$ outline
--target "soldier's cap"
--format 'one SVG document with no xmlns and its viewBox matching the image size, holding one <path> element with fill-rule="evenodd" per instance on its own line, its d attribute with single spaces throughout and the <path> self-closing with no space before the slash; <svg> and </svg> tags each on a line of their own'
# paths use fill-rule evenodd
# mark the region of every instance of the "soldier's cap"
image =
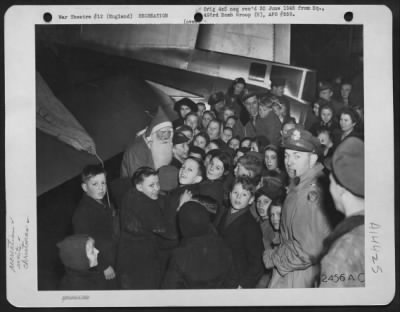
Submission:
<svg viewBox="0 0 400 312">
<path fill-rule="evenodd" d="M 364 153 L 364 142 L 360 139 L 356 137 L 348 137 L 340 143 L 333 154 L 332 158 L 324 160 L 325 167 L 331 171 L 337 182 L 343 187 L 356 196 L 364 198 L 365 167 L 364 166 L 365 162 Z"/>
<path fill-rule="evenodd" d="M 190 140 L 188 137 L 181 132 L 177 131 L 174 135 L 172 141 L 173 145 L 181 144 L 187 142 L 191 141 Z"/>
<path fill-rule="evenodd" d="M 319 92 L 321 91 L 326 90 L 328 89 L 333 90 L 333 86 L 330 82 L 324 81 L 322 81 L 318 83 L 318 90 Z"/>
<path fill-rule="evenodd" d="M 224 92 L 220 91 L 212 94 L 211 94 L 208 100 L 208 104 L 211 106 L 213 106 L 218 103 L 224 100 L 225 98 Z"/>
<path fill-rule="evenodd" d="M 198 111 L 198 107 L 197 104 L 190 99 L 185 97 L 181 99 L 174 104 L 174 110 L 177 112 L 179 112 L 180 108 L 184 105 L 190 108 L 192 112 L 196 112 Z"/>
<path fill-rule="evenodd" d="M 286 79 L 282 78 L 272 78 L 270 79 L 271 83 L 271 87 L 274 86 L 285 86 L 286 84 Z"/>
<path fill-rule="evenodd" d="M 283 142 L 282 146 L 283 148 L 297 151 L 314 153 L 318 155 L 322 153 L 322 147 L 320 142 L 318 138 L 314 137 L 310 132 L 299 127 L 295 127 L 297 128 L 290 129 L 287 134 L 283 138 Z"/>
<path fill-rule="evenodd" d="M 242 102 L 243 103 L 250 98 L 254 97 L 255 95 L 257 98 L 258 94 L 257 93 L 253 91 L 250 91 L 246 93 L 242 96 L 241 100 Z"/>
</svg>

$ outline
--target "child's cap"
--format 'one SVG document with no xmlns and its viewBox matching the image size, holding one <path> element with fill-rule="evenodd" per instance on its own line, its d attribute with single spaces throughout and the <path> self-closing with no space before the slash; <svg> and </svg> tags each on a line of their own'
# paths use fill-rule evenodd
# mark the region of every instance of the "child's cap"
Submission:
<svg viewBox="0 0 400 312">
<path fill-rule="evenodd" d="M 81 271 L 88 270 L 90 267 L 88 258 L 86 252 L 86 244 L 90 237 L 85 234 L 77 234 L 65 238 L 62 242 L 57 243 L 57 247 L 59 248 L 59 255 L 63 264 L 67 267 L 72 269 Z"/>
<path fill-rule="evenodd" d="M 203 205 L 198 202 L 193 201 L 189 201 L 182 205 L 178 215 L 179 224 L 181 231 L 183 237 L 189 237 L 200 236 L 206 234 L 210 231 L 211 227 L 211 221 L 210 214 Z"/>
</svg>

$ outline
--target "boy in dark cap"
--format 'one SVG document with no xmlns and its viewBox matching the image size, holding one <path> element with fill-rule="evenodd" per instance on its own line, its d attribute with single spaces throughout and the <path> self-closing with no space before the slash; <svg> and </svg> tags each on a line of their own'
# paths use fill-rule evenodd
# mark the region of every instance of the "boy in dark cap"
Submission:
<svg viewBox="0 0 400 312">
<path fill-rule="evenodd" d="M 172 141 L 173 145 L 172 152 L 173 156 L 172 160 L 170 164 L 174 166 L 179 169 L 184 161 L 188 156 L 189 150 L 189 143 L 190 139 L 180 132 L 176 132 L 174 136 Z"/>
<path fill-rule="evenodd" d="M 97 270 L 99 250 L 94 247 L 95 242 L 94 239 L 85 234 L 77 234 L 68 237 L 57 244 L 59 251 L 59 255 L 62 262 L 65 267 L 65 273 L 58 287 L 61 290 L 103 290 L 108 289 L 102 271 Z"/>
<path fill-rule="evenodd" d="M 286 84 L 286 79 L 282 78 L 273 78 L 269 81 L 271 81 L 271 95 L 276 97 L 278 101 L 280 104 L 286 106 L 287 116 L 290 116 L 290 103 L 288 99 L 284 97 L 284 91 Z"/>
<path fill-rule="evenodd" d="M 320 287 L 365 287 L 365 253 L 364 198 L 364 144 L 362 140 L 356 137 L 348 137 L 337 148 L 334 153 L 331 162 L 325 163 L 330 171 L 330 190 L 337 210 L 344 214 L 345 218 L 324 241 L 324 250 L 322 254 Z M 329 277 L 340 273 L 340 278 L 336 281 Z"/>
<path fill-rule="evenodd" d="M 223 120 L 223 114 L 225 106 L 225 96 L 223 92 L 221 91 L 220 91 L 210 95 L 208 102 L 208 104 L 210 105 L 212 112 L 213 110 L 219 120 Z"/>
<path fill-rule="evenodd" d="M 319 181 L 323 176 L 323 165 L 317 162 L 320 151 L 320 141 L 309 132 L 303 129 L 293 128 L 283 139 L 283 146 L 285 150 L 285 164 L 286 170 L 291 180 L 282 210 L 281 223 L 281 244 L 275 250 L 265 250 L 263 258 L 266 269 L 273 268 L 273 274 L 269 286 L 271 288 L 309 288 L 315 286 L 320 273 L 318 259 L 323 247 L 322 242 L 330 234 L 330 227 L 327 217 L 324 212 L 322 186 Z"/>
</svg>

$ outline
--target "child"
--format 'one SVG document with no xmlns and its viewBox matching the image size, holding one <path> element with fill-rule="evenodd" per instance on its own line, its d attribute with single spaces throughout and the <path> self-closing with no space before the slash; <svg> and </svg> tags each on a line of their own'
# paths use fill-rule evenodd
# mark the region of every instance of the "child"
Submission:
<svg viewBox="0 0 400 312">
<path fill-rule="evenodd" d="M 234 166 L 236 166 L 238 162 L 239 159 L 251 150 L 250 149 L 249 147 L 239 147 L 236 151 L 234 157 L 233 162 L 234 160 Z"/>
<path fill-rule="evenodd" d="M 214 119 L 210 121 L 207 127 L 207 133 L 209 136 L 211 141 L 212 140 L 220 139 L 221 133 L 222 124 L 218 119 Z"/>
<path fill-rule="evenodd" d="M 233 133 L 232 128 L 226 127 L 224 127 L 221 138 L 225 143 L 229 143 L 227 142 L 233 137 Z"/>
<path fill-rule="evenodd" d="M 235 116 L 231 116 L 227 118 L 225 122 L 225 127 L 229 127 L 233 129 L 236 123 L 237 119 Z"/>
<path fill-rule="evenodd" d="M 240 145 L 240 141 L 238 137 L 232 137 L 228 142 L 228 147 L 235 151 L 238 150 L 238 149 Z"/>
<path fill-rule="evenodd" d="M 203 132 L 201 132 L 194 136 L 192 143 L 194 147 L 195 146 L 202 148 L 204 151 L 206 147 L 209 144 L 210 140 L 210 139 L 207 133 Z"/>
<path fill-rule="evenodd" d="M 202 289 L 233 288 L 237 286 L 233 264 L 232 253 L 230 249 L 224 241 L 217 233 L 211 223 L 209 213 L 201 203 L 192 201 L 188 201 L 182 206 L 178 214 L 178 221 L 180 230 L 183 238 L 179 246 L 173 252 L 164 280 L 162 288 L 169 289 Z"/>
<path fill-rule="evenodd" d="M 166 227 L 161 210 L 163 198 L 159 196 L 160 188 L 158 172 L 151 168 L 147 167 L 140 167 L 133 175 L 131 181 L 133 186 L 123 199 L 121 211 L 121 237 L 119 245 L 118 260 L 119 280 L 121 289 L 159 289 L 162 277 L 162 268 L 160 246 L 161 242 L 158 236 L 166 233 Z"/>
<path fill-rule="evenodd" d="M 197 104 L 197 109 L 198 107 L 197 113 L 200 119 L 202 117 L 204 112 L 205 112 L 206 108 L 206 107 L 205 103 L 201 102 L 197 102 L 199 103 L 195 103 Z"/>
<path fill-rule="evenodd" d="M 203 162 L 206 154 L 205 150 L 197 146 L 192 145 L 192 146 L 189 147 L 189 155 L 187 156 L 195 158 Z"/>
<path fill-rule="evenodd" d="M 107 280 L 110 288 L 114 288 L 116 274 L 114 269 L 117 240 L 114 228 L 114 218 L 116 218 L 114 210 L 103 201 L 107 191 L 106 178 L 106 171 L 99 165 L 88 165 L 83 170 L 81 176 L 82 182 L 81 186 L 84 192 L 82 199 L 80 201 L 72 219 L 73 230 L 74 234 L 87 234 L 95 240 L 100 252 L 99 261 L 99 270 L 103 271 L 105 280 Z"/>
<path fill-rule="evenodd" d="M 199 131 L 198 129 L 199 125 L 199 118 L 197 114 L 198 113 L 192 112 L 185 116 L 184 122 L 184 126 L 185 125 L 189 126 L 192 130 L 192 132 L 195 136 Z"/>
<path fill-rule="evenodd" d="M 220 234 L 232 250 L 234 264 L 238 274 L 239 282 L 238 288 L 254 288 L 263 273 L 262 255 L 263 249 L 262 236 L 261 231 L 254 218 L 249 211 L 249 207 L 254 201 L 255 186 L 247 177 L 242 177 L 235 180 L 230 196 L 230 205 L 217 227 Z"/>
<path fill-rule="evenodd" d="M 66 272 L 61 281 L 59 287 L 60 290 L 104 290 L 108 288 L 102 272 L 97 270 L 99 250 L 94 247 L 95 242 L 93 238 L 85 234 L 77 234 L 68 237 L 57 244 L 60 258 L 65 267 Z"/>
<path fill-rule="evenodd" d="M 273 107 L 274 103 L 279 102 L 277 98 L 273 96 L 268 95 L 260 98 L 259 109 L 259 114 L 260 118 L 257 121 L 256 125 L 257 133 L 263 135 L 268 139 L 270 143 L 278 145 L 281 139 L 281 135 L 280 130 L 282 125 L 280 120 L 277 114 L 273 111 Z"/>
</svg>

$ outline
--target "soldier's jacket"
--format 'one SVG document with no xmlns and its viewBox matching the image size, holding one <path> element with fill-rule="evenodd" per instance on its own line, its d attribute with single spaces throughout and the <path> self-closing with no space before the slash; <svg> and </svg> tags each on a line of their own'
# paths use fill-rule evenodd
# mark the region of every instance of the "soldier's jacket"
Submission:
<svg viewBox="0 0 400 312">
<path fill-rule="evenodd" d="M 290 183 L 287 196 L 282 209 L 281 222 L 281 245 L 272 253 L 271 258 L 274 265 L 273 275 L 269 287 L 272 288 L 290 288 L 313 287 L 318 279 L 320 274 L 318 259 L 323 247 L 323 240 L 328 236 L 331 231 L 328 219 L 324 211 L 323 202 L 323 194 L 322 189 L 318 182 L 318 178 L 324 173 L 322 171 L 323 167 L 319 162 L 300 179 L 299 183 Z"/>
</svg>

